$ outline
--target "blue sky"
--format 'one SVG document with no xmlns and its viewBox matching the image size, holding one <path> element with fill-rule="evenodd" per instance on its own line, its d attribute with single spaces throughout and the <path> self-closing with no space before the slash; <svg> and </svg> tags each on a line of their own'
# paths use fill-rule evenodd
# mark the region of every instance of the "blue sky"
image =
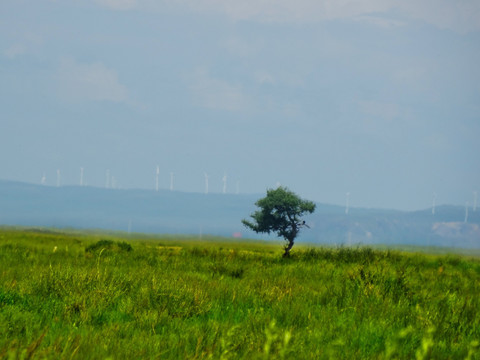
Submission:
<svg viewBox="0 0 480 360">
<path fill-rule="evenodd" d="M 473 204 L 473 191 L 480 190 L 480 4 L 477 0 L 451 1 L 312 1 L 148 0 L 48 1 L 3 0 L 0 6 L 0 178 L 38 183 L 56 186 L 58 169 L 62 185 L 79 185 L 81 166 L 84 170 L 84 184 L 105 187 L 107 168 L 117 187 L 154 189 L 157 164 L 160 170 L 159 186 L 170 187 L 170 173 L 174 174 L 174 189 L 183 191 L 204 192 L 204 173 L 209 174 L 209 191 L 222 192 L 222 178 L 227 174 L 227 192 L 261 193 L 279 183 L 312 200 L 344 205 L 346 192 L 350 192 L 350 205 L 412 210 L 430 207 L 435 192 L 437 204 Z"/>
</svg>

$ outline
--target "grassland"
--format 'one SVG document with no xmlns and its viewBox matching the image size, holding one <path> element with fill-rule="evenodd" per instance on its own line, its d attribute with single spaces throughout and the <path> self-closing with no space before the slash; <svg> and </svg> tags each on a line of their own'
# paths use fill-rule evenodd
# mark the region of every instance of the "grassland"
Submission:
<svg viewBox="0 0 480 360">
<path fill-rule="evenodd" d="M 0 358 L 15 359 L 52 358 L 79 359 L 126 359 L 145 358 L 168 359 L 422 359 L 480 359 L 480 262 L 478 258 L 455 255 L 435 255 L 366 248 L 294 248 L 291 258 L 283 259 L 281 245 L 251 242 L 236 243 L 225 239 L 150 239 L 139 235 L 129 240 L 116 235 L 2 229 L 0 233 Z"/>
</svg>

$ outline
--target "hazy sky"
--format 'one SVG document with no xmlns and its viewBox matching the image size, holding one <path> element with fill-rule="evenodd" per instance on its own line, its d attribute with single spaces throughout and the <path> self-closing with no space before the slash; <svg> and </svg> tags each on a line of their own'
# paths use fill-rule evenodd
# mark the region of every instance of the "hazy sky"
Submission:
<svg viewBox="0 0 480 360">
<path fill-rule="evenodd" d="M 312 200 L 344 205 L 346 192 L 350 192 L 350 206 L 421 209 L 431 206 L 434 192 L 438 203 L 473 204 L 473 190 L 480 190 L 480 2 L 476 0 L 402 0 L 396 1 L 294 0 L 1 0 L 0 7 L 0 179 L 40 183 L 45 173 L 46 185 L 56 185 L 58 168 L 62 185 L 79 185 L 82 166 L 86 184 L 105 187 L 107 168 L 119 187 L 154 189 L 157 164 L 160 168 L 159 187 L 168 188 L 173 171 L 175 190 L 204 192 L 204 172 L 208 173 L 210 192 L 222 192 L 222 177 L 227 174 L 227 192 L 261 193 L 279 183 Z"/>
</svg>

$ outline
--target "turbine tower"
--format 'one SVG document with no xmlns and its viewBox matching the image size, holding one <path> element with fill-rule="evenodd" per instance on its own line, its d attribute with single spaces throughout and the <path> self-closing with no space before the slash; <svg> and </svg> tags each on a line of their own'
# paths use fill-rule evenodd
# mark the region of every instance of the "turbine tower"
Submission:
<svg viewBox="0 0 480 360">
<path fill-rule="evenodd" d="M 433 193 L 432 208 L 432 215 L 435 215 L 436 202 L 437 194 L 435 193 Z"/>
<path fill-rule="evenodd" d="M 60 185 L 60 169 L 57 169 L 57 187 L 61 186 Z"/>
<path fill-rule="evenodd" d="M 84 170 L 84 168 L 82 167 L 80 167 L 80 186 L 83 186 Z"/>
<path fill-rule="evenodd" d="M 473 209 L 474 213 L 476 211 L 477 203 L 477 195 L 478 195 L 477 191 L 474 191 L 473 193 L 474 197 L 473 202 Z"/>
<path fill-rule="evenodd" d="M 222 179 L 223 183 L 223 194 L 226 194 L 227 182 L 227 176 L 225 172 L 224 175 Z"/>
<path fill-rule="evenodd" d="M 468 219 L 468 206 L 469 204 L 467 200 L 465 207 L 465 216 L 464 223 L 467 223 Z"/>
<path fill-rule="evenodd" d="M 205 183 L 205 194 L 208 194 L 209 190 L 209 177 L 207 173 L 205 172 L 204 171 Z"/>
<path fill-rule="evenodd" d="M 46 184 L 46 176 L 45 172 L 44 172 L 41 179 L 41 184 L 44 185 Z"/>
<path fill-rule="evenodd" d="M 174 187 L 174 173 L 172 172 L 170 172 L 170 191 L 173 191 Z"/>
<path fill-rule="evenodd" d="M 237 180 L 236 183 L 236 194 L 238 195 L 240 191 L 240 181 Z"/>
<path fill-rule="evenodd" d="M 156 183 L 155 188 L 157 193 L 159 189 L 159 174 L 160 170 L 158 165 L 157 164 L 156 171 Z"/>
<path fill-rule="evenodd" d="M 350 192 L 347 192 L 346 195 L 346 201 L 345 214 L 348 215 L 349 211 L 349 204 Z"/>
<path fill-rule="evenodd" d="M 110 186 L 110 171 L 108 168 L 106 171 L 106 180 L 105 187 L 108 189 Z"/>
</svg>

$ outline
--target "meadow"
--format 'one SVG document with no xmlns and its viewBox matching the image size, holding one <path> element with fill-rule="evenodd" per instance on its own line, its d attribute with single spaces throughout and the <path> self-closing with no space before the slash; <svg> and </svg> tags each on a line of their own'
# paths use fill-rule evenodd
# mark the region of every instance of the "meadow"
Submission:
<svg viewBox="0 0 480 360">
<path fill-rule="evenodd" d="M 453 254 L 435 254 L 363 247 L 293 247 L 291 258 L 282 258 L 282 244 L 214 238 L 204 239 L 160 237 L 51 230 L 2 228 L 0 232 L 0 358 L 11 359 L 260 359 L 480 359 L 480 257 Z"/>
</svg>

